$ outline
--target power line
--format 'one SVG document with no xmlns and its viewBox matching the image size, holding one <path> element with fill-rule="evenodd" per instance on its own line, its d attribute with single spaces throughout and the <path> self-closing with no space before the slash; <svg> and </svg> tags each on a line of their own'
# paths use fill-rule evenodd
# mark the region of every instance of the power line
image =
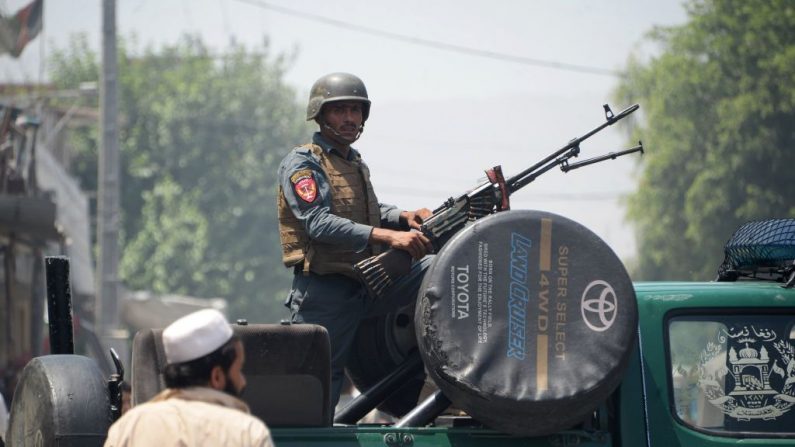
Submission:
<svg viewBox="0 0 795 447">
<path fill-rule="evenodd" d="M 511 62 L 526 65 L 583 73 L 615 77 L 622 77 L 621 73 L 617 71 L 598 67 L 579 65 L 512 55 L 442 42 L 414 37 L 363 26 L 323 16 L 275 5 L 259 0 L 236 0 L 236 1 L 291 16 L 350 30 L 394 40 L 437 49 L 507 62 Z"/>
</svg>

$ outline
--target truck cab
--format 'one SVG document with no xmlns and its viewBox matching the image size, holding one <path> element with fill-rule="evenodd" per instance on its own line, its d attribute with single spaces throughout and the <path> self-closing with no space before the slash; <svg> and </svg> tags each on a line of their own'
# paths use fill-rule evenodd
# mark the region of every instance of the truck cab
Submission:
<svg viewBox="0 0 795 447">
<path fill-rule="evenodd" d="M 740 282 L 670 282 L 636 283 L 639 318 L 639 348 L 617 392 L 620 404 L 619 432 L 622 445 L 701 446 L 745 445 L 750 446 L 793 445 L 795 439 L 795 354 L 795 290 L 776 282 L 744 281 Z"/>
</svg>

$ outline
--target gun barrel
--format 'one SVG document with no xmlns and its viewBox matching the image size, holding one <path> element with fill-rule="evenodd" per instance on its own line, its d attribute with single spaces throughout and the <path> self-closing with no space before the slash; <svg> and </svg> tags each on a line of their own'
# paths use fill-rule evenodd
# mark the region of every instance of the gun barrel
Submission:
<svg viewBox="0 0 795 447">
<path fill-rule="evenodd" d="M 607 154 L 600 156 L 561 166 L 562 171 L 566 172 L 589 165 L 610 159 L 615 159 L 621 156 L 637 152 L 643 152 L 643 148 L 642 143 L 638 145 L 628 149 L 616 152 L 611 152 Z"/>
<path fill-rule="evenodd" d="M 639 104 L 634 104 L 622 110 L 618 114 L 614 115 L 607 104 L 604 105 L 606 121 L 582 136 L 573 139 L 563 147 L 554 152 L 539 162 L 507 180 L 506 183 L 509 187 L 510 191 L 513 192 L 525 186 L 530 183 L 537 177 L 548 170 L 553 166 L 579 154 L 579 144 L 605 128 L 621 120 L 628 116 L 639 108 Z M 536 173 L 540 168 L 541 172 Z M 548 164 L 553 161 L 552 165 Z"/>
</svg>

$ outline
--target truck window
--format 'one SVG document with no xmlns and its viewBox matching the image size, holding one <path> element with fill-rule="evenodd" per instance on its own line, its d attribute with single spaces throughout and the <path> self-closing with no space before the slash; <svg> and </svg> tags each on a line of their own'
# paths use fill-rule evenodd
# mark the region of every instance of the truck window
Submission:
<svg viewBox="0 0 795 447">
<path fill-rule="evenodd" d="M 731 315 L 674 317 L 668 321 L 668 351 L 675 416 L 683 423 L 694 428 L 728 436 L 746 435 L 750 433 L 795 435 L 795 319 L 794 315 Z"/>
</svg>

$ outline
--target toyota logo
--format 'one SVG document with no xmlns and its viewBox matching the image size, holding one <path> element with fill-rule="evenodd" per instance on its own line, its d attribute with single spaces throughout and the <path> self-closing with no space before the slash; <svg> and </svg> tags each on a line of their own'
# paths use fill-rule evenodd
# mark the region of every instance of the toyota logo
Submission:
<svg viewBox="0 0 795 447">
<path fill-rule="evenodd" d="M 581 311 L 584 323 L 592 330 L 598 332 L 602 332 L 610 328 L 614 322 L 616 317 L 618 304 L 615 292 L 611 285 L 602 280 L 591 281 L 584 291 L 581 300 Z"/>
</svg>

